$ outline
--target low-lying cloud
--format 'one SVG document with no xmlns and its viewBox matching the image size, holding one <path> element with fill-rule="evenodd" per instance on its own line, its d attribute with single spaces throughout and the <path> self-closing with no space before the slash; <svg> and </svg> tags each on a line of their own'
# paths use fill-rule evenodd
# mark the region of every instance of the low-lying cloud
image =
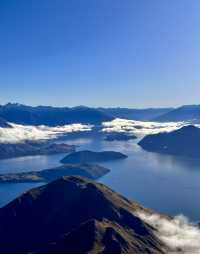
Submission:
<svg viewBox="0 0 200 254">
<path fill-rule="evenodd" d="M 189 222 L 185 216 L 181 215 L 177 216 L 172 219 L 169 219 L 160 215 L 156 214 L 139 213 L 138 216 L 147 223 L 154 227 L 157 231 L 156 235 L 167 247 L 167 254 L 200 254 L 200 231 L 199 227 Z"/>
<path fill-rule="evenodd" d="M 55 127 L 41 126 L 28 126 L 10 123 L 9 124 L 13 127 L 11 128 L 0 128 L 0 143 L 15 143 L 22 142 L 28 140 L 36 141 L 38 140 L 42 140 L 53 139 L 65 134 L 74 132 L 78 132 L 89 131 L 92 129 L 92 125 L 78 124 L 73 124 L 62 126 Z"/>
<path fill-rule="evenodd" d="M 0 143 L 13 143 L 22 142 L 26 140 L 33 140 L 52 139 L 68 133 L 77 132 L 88 131 L 92 130 L 93 126 L 85 124 L 71 124 L 63 126 L 52 127 L 44 126 L 28 126 L 10 123 L 9 124 L 14 128 L 0 128 Z M 181 128 L 189 123 L 183 122 L 172 122 L 164 123 L 152 122 L 134 121 L 136 120 L 118 119 L 118 118 L 112 121 L 102 123 L 102 131 L 106 133 L 113 132 L 121 132 L 133 134 L 137 135 L 139 137 L 150 134 L 155 134 L 161 132 L 167 132 L 175 130 Z"/>
<path fill-rule="evenodd" d="M 180 128 L 188 124 L 189 123 L 183 122 L 168 122 L 166 123 L 150 122 L 137 121 L 133 120 L 121 119 L 118 118 L 114 120 L 109 122 L 105 122 L 101 125 L 103 126 L 102 131 L 107 133 L 112 132 L 122 132 L 135 134 L 139 136 L 141 136 L 151 134 L 155 134 L 161 132 L 169 132 Z"/>
</svg>

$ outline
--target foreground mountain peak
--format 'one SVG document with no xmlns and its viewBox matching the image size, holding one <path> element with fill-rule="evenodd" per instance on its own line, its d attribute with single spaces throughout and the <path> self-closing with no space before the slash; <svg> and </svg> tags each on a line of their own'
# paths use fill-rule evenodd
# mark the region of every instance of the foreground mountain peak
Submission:
<svg viewBox="0 0 200 254">
<path fill-rule="evenodd" d="M 0 210 L 0 227 L 1 249 L 4 254 L 17 253 L 38 253 L 42 254 L 49 253 L 55 254 L 74 253 L 78 254 L 91 253 L 97 254 L 116 253 L 162 253 L 163 246 L 159 239 L 155 236 L 153 228 L 143 221 L 137 215 L 138 212 L 151 212 L 136 203 L 127 200 L 104 185 L 79 177 L 64 177 L 51 183 L 29 191 Z M 8 244 L 12 241 L 12 245 Z"/>
</svg>

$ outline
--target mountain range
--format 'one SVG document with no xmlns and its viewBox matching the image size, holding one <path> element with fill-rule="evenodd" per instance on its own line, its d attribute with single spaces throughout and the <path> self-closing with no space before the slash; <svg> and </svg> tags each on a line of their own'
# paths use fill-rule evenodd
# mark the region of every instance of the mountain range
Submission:
<svg viewBox="0 0 200 254">
<path fill-rule="evenodd" d="M 112 120 L 115 118 L 122 118 L 136 120 L 150 120 L 160 116 L 172 110 L 172 108 L 158 108 L 140 109 L 118 108 L 92 108 L 84 106 L 79 106 L 70 108 L 66 107 L 36 106 L 36 107 L 15 103 L 8 103 L 8 104 L 0 106 L 0 117 L 8 122 L 12 122 L 17 124 L 30 125 L 40 125 L 55 126 L 69 124 L 74 123 L 93 124 L 97 125 L 103 122 Z M 1 126 L 1 120 L 0 125 Z M 7 126 L 2 126 L 3 127 Z"/>
<path fill-rule="evenodd" d="M 12 127 L 6 122 L 12 122 L 17 124 L 30 125 L 40 125 L 55 126 L 76 123 L 89 124 L 100 125 L 102 122 L 111 121 L 116 118 L 121 118 L 133 120 L 144 121 L 169 122 L 188 121 L 194 123 L 200 123 L 200 105 L 187 105 L 176 108 L 150 108 L 144 109 L 122 108 L 94 108 L 83 106 L 71 107 L 73 108 L 65 107 L 37 106 L 36 107 L 24 105 L 16 103 L 8 103 L 8 104 L 0 106 L 0 127 Z"/>
<path fill-rule="evenodd" d="M 99 110 L 92 108 L 82 106 L 70 108 L 66 107 L 60 108 L 59 107 L 41 106 L 33 107 L 20 104 L 13 104 L 9 103 L 3 106 L 0 106 L 0 116 L 7 121 L 19 124 L 30 125 L 41 125 L 54 126 L 70 124 L 74 123 L 93 124 L 99 124 L 105 121 L 110 121 L 114 118 L 106 114 Z"/>
<path fill-rule="evenodd" d="M 122 118 L 132 120 L 145 121 L 149 121 L 169 112 L 173 110 L 175 108 L 151 108 L 141 109 L 127 108 L 123 108 L 118 107 L 114 108 L 98 108 L 98 109 L 112 117 L 117 118 Z"/>
</svg>

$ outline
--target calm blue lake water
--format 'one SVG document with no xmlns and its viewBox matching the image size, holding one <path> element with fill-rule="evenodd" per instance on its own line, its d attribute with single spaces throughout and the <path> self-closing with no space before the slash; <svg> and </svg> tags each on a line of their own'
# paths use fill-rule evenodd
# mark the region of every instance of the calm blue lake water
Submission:
<svg viewBox="0 0 200 254">
<path fill-rule="evenodd" d="M 80 145 L 78 149 L 89 149 L 97 151 L 108 150 L 121 151 L 129 156 L 126 160 L 114 161 L 100 164 L 111 169 L 110 173 L 98 180 L 129 198 L 137 201 L 141 203 L 145 206 L 171 215 L 175 215 L 181 213 L 196 221 L 200 221 L 200 160 L 190 159 L 183 159 L 165 155 L 161 155 L 144 151 L 137 145 L 137 141 L 109 142 L 99 138 L 89 138 L 67 141 L 67 143 L 75 143 Z M 0 173 L 36 170 L 45 169 L 59 165 L 59 161 L 64 155 L 25 157 L 21 158 L 5 160 L 0 161 Z M 0 184 L 0 206 L 4 205 L 17 196 L 28 189 L 40 185 L 38 184 Z"/>
</svg>

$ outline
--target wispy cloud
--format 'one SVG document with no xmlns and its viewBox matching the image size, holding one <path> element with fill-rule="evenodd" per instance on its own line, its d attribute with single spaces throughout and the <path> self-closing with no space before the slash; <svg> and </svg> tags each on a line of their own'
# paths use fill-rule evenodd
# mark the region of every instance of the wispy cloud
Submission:
<svg viewBox="0 0 200 254">
<path fill-rule="evenodd" d="M 167 246 L 168 250 L 167 254 L 200 254 L 200 229 L 196 226 L 194 224 L 190 223 L 188 219 L 182 215 L 177 216 L 172 219 L 167 218 L 157 214 L 151 214 L 143 213 L 138 213 L 138 216 L 147 223 L 154 227 L 156 230 L 156 234 L 159 239 Z"/>
<path fill-rule="evenodd" d="M 77 124 L 73 124 L 62 126 L 55 127 L 41 126 L 27 126 L 10 123 L 10 124 L 14 128 L 0 128 L 0 143 L 13 143 L 22 142 L 26 140 L 35 140 L 52 139 L 64 134 L 68 133 L 84 131 L 89 131 L 92 129 L 92 125 Z"/>
<path fill-rule="evenodd" d="M 139 136 L 143 135 L 159 133 L 160 132 L 167 132 L 175 130 L 180 128 L 188 124 L 189 123 L 183 122 L 170 122 L 166 123 L 150 122 L 145 122 L 132 120 L 120 119 L 116 119 L 114 120 L 109 122 L 105 122 L 101 125 L 103 125 L 102 131 L 105 132 L 124 132 L 131 133 L 135 134 Z"/>
</svg>

